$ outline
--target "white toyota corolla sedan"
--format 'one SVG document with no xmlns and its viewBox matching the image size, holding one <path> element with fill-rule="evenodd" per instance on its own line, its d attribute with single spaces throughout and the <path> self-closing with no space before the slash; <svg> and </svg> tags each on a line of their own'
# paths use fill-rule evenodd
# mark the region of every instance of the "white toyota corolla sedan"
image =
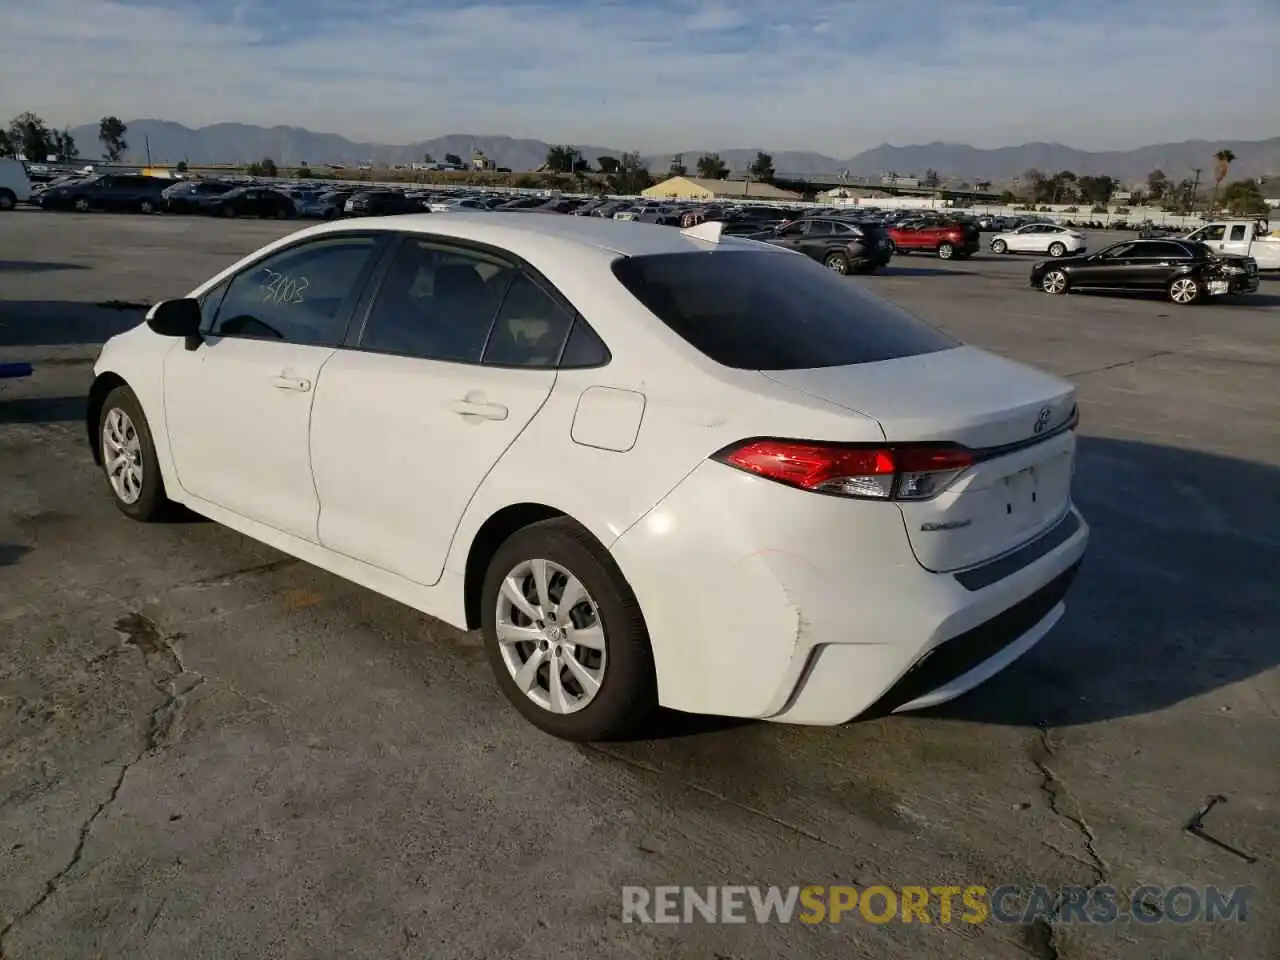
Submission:
<svg viewBox="0 0 1280 960">
<path fill-rule="evenodd" d="M 120 510 L 139 521 L 157 518 L 175 503 L 458 627 L 481 630 L 502 692 L 534 724 L 565 739 L 601 739 L 634 733 L 656 707 L 820 725 L 940 703 L 974 688 L 1030 648 L 1054 626 L 1086 545 L 1087 528 L 1070 499 L 1078 415 L 1072 384 L 954 340 L 797 252 L 720 235 L 718 223 L 678 228 L 588 218 L 452 213 L 342 222 L 302 230 L 239 261 L 182 298 L 154 306 L 145 323 L 108 341 L 96 365 L 88 412 L 91 447 Z"/>
<path fill-rule="evenodd" d="M 991 241 L 991 249 L 995 254 L 1016 253 L 1029 253 L 1046 254 L 1055 258 L 1087 252 L 1087 241 L 1083 234 L 1059 225 L 1047 223 L 1034 223 L 1022 226 L 1012 231 L 996 234 Z"/>
</svg>

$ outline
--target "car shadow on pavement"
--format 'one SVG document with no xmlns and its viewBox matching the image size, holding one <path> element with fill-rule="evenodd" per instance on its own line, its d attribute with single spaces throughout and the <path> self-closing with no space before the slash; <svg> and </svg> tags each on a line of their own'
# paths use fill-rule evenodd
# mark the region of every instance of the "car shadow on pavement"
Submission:
<svg viewBox="0 0 1280 960">
<path fill-rule="evenodd" d="M 82 396 L 42 398 L 22 398 L 6 399 L 0 393 L 0 424 L 39 423 L 63 423 L 70 422 L 83 423 L 86 415 L 86 397 Z"/>
<path fill-rule="evenodd" d="M 963 277 L 974 276 L 974 272 L 957 269 L 953 270 L 941 268 L 919 267 L 885 266 L 878 271 L 877 275 L 887 277 L 933 277 L 937 276 L 956 277 Z"/>
<path fill-rule="evenodd" d="M 1167 295 L 1160 290 L 1079 290 L 1070 292 L 1071 297 L 1133 300 L 1162 301 L 1171 308 L 1180 310 L 1185 308 L 1170 303 Z M 1199 302 L 1196 306 L 1219 307 L 1244 306 L 1260 307 L 1280 306 L 1280 296 L 1264 293 L 1234 294 L 1221 299 L 1216 298 Z"/>
<path fill-rule="evenodd" d="M 1093 532 L 1080 574 L 1067 598 L 1067 614 L 1043 641 L 1003 672 L 960 699 L 926 712 L 934 716 L 1005 725 L 1059 727 L 1150 713 L 1257 676 L 1280 665 L 1280 619 L 1276 605 L 1276 578 L 1280 563 L 1280 467 L 1151 444 L 1099 438 L 1081 438 L 1074 496 Z"/>
<path fill-rule="evenodd" d="M 0 567 L 9 566 L 18 563 L 22 556 L 30 552 L 32 548 L 22 545 L 0 542 Z"/>
<path fill-rule="evenodd" d="M 89 302 L 26 301 L 0 300 L 0 348 L 88 344 L 102 344 L 111 337 L 136 326 L 144 319 L 147 307 L 133 304 L 100 304 Z"/>
<path fill-rule="evenodd" d="M 91 269 L 85 265 L 63 262 L 26 261 L 20 260 L 0 260 L 0 274 L 7 273 L 37 273 L 78 270 Z"/>
</svg>

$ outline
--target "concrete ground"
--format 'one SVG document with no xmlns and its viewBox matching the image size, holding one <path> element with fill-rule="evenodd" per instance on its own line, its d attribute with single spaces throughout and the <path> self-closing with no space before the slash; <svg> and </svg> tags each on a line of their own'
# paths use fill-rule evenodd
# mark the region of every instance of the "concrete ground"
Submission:
<svg viewBox="0 0 1280 960">
<path fill-rule="evenodd" d="M 1092 548 L 1061 625 L 1011 669 L 957 702 L 931 712 L 821 729 L 666 717 L 649 741 L 577 747 L 542 736 L 499 699 L 478 640 L 207 522 L 137 525 L 118 514 L 86 451 L 81 404 L 99 342 L 140 318 L 136 304 L 179 294 L 292 225 L 22 211 L 0 219 L 0 360 L 34 360 L 32 379 L 0 382 L 0 947 L 4 958 L 480 958 L 655 957 L 1258 958 L 1280 954 L 1276 901 L 1280 836 L 1280 281 L 1234 303 L 1179 308 L 1155 298 L 1088 295 L 1052 298 L 1026 287 L 1029 258 L 900 259 L 884 274 L 860 280 L 974 344 L 1055 370 L 1078 383 L 1084 412 L 1076 498 L 1095 530 Z M 960 884 L 1254 886 L 1248 922 L 1222 925 L 908 924 L 634 926 L 620 920 L 623 884 Z M 1212 842 L 1183 828 L 1212 795 L 1227 797 L 1204 820 Z"/>
</svg>

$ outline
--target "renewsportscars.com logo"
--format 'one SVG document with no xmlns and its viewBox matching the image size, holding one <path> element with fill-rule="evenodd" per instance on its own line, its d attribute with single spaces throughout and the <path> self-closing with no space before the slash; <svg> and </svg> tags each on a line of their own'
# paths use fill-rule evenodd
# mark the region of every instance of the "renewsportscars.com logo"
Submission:
<svg viewBox="0 0 1280 960">
<path fill-rule="evenodd" d="M 1246 922 L 1254 887 L 1141 886 L 1128 893 L 1111 886 L 1050 888 L 1046 886 L 938 886 L 868 887 L 811 885 L 786 887 L 770 886 L 627 886 L 622 888 L 622 918 L 624 923 L 665 924 L 714 923 L 801 923 L 813 925 L 858 920 L 874 924 L 999 924 L 1026 925 L 1041 919 L 1061 924 L 1190 923 Z"/>
</svg>

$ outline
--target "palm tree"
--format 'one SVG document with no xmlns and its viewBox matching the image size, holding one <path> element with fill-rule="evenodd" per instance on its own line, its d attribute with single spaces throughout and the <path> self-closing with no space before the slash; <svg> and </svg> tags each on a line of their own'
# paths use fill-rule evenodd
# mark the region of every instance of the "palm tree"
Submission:
<svg viewBox="0 0 1280 960">
<path fill-rule="evenodd" d="M 1215 185 L 1211 210 L 1216 209 L 1216 201 L 1221 184 L 1228 174 L 1230 165 L 1237 157 L 1230 149 L 1225 148 L 1216 152 L 1214 169 Z"/>
</svg>

